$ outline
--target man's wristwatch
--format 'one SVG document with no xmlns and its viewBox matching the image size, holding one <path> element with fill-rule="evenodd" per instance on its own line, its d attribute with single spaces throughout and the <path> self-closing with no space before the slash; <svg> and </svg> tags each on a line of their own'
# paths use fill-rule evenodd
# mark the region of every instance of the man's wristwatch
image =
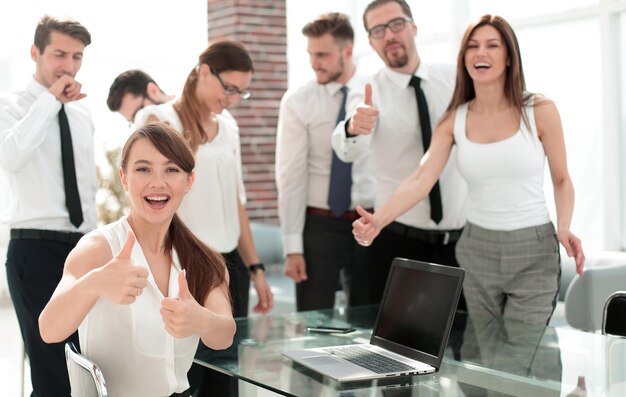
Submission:
<svg viewBox="0 0 626 397">
<path fill-rule="evenodd" d="M 252 274 L 256 274 L 257 271 L 260 270 L 264 272 L 265 272 L 266 269 L 264 264 L 262 263 L 258 263 L 248 266 L 248 271 Z"/>
</svg>

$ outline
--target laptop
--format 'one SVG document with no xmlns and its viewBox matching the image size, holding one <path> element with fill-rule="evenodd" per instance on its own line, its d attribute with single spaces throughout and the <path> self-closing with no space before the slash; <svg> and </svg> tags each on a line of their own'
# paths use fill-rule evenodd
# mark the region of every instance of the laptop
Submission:
<svg viewBox="0 0 626 397">
<path fill-rule="evenodd" d="M 333 379 L 343 382 L 432 373 L 437 372 L 441 363 L 452 325 L 460 295 L 465 272 L 458 268 L 399 258 L 395 258 L 391 267 L 369 344 L 357 344 L 283 351 L 283 355 L 302 365 Z"/>
</svg>

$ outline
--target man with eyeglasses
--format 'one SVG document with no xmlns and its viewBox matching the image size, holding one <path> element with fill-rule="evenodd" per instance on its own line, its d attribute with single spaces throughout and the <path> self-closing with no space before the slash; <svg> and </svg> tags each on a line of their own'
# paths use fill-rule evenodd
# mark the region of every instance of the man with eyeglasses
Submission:
<svg viewBox="0 0 626 397">
<path fill-rule="evenodd" d="M 137 69 L 132 69 L 124 72 L 117 76 L 110 87 L 107 102 L 109 109 L 113 112 L 119 112 L 128 122 L 132 124 L 138 111 L 146 106 L 154 104 L 162 104 L 174 98 L 174 96 L 164 93 L 154 80 L 146 73 Z"/>
<path fill-rule="evenodd" d="M 373 172 L 377 182 L 375 207 L 384 203 L 406 177 L 413 173 L 418 166 L 430 141 L 430 136 L 449 103 L 455 84 L 454 65 L 428 65 L 422 62 L 417 51 L 415 41 L 417 30 L 409 5 L 404 0 L 374 0 L 366 7 L 363 17 L 370 44 L 384 62 L 385 67 L 374 75 L 372 84 L 367 86 L 362 102 L 345 122 L 338 125 L 333 134 L 333 148 L 342 160 L 353 161 L 371 151 Z M 368 261 L 372 303 L 380 302 L 393 257 L 403 257 L 459 267 L 455 255 L 455 245 L 466 220 L 467 186 L 458 172 L 453 153 L 439 181 L 438 189 L 433 188 L 429 200 L 424 200 L 381 231 L 375 242 L 360 241 L 367 246 L 371 244 Z M 460 299 L 460 308 L 465 308 L 464 300 Z"/>
<path fill-rule="evenodd" d="M 328 13 L 320 16 L 303 27 L 302 32 L 307 39 L 307 50 L 315 78 L 303 86 L 290 90 L 283 96 L 280 107 L 277 136 L 276 173 L 278 192 L 278 206 L 285 257 L 285 274 L 296 282 L 296 307 L 298 311 L 333 308 L 336 293 L 340 280 L 350 306 L 368 303 L 366 248 L 358 245 L 352 237 L 352 222 L 359 216 L 354 210 L 357 204 L 369 209 L 373 206 L 374 187 L 367 156 L 351 164 L 342 162 L 333 155 L 330 139 L 338 119 L 344 120 L 346 98 L 362 90 L 367 80 L 357 74 L 352 58 L 354 32 L 347 16 L 340 13 Z"/>
</svg>

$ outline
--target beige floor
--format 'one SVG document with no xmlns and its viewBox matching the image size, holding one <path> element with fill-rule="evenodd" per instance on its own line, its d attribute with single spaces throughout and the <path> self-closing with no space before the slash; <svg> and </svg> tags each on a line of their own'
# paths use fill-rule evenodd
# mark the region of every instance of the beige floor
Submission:
<svg viewBox="0 0 626 397">
<path fill-rule="evenodd" d="M 0 345 L 0 397 L 20 397 L 22 375 L 29 380 L 28 365 L 25 365 L 26 369 L 26 374 L 19 369 L 22 367 L 23 347 L 17 320 L 10 299 L 4 298 L 0 300 L 0 339 L 2 342 Z M 26 381 L 24 389 L 24 395 L 29 395 L 32 390 L 29 381 Z"/>
</svg>

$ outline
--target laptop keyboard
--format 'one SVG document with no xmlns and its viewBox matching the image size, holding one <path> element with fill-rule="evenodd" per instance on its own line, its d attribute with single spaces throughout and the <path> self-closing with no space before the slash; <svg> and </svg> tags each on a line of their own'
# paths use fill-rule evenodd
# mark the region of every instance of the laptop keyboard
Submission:
<svg viewBox="0 0 626 397">
<path fill-rule="evenodd" d="M 377 373 L 397 372 L 408 371 L 415 371 L 415 368 L 404 363 L 385 356 L 357 346 L 345 346 L 347 347 L 324 349 L 329 353 Z"/>
</svg>

